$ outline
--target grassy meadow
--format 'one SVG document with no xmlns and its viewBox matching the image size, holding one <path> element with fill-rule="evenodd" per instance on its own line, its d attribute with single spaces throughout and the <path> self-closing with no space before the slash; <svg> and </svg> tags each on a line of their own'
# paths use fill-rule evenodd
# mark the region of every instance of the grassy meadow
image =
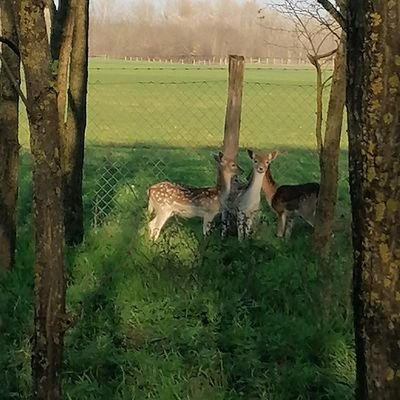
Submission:
<svg viewBox="0 0 400 400">
<path fill-rule="evenodd" d="M 344 139 L 332 262 L 321 264 L 311 254 L 311 230 L 303 223 L 296 225 L 290 243 L 275 238 L 275 218 L 264 201 L 258 228 L 253 238 L 242 243 L 233 238 L 221 241 L 216 231 L 206 239 L 202 237 L 200 220 L 170 220 L 156 245 L 146 239 L 146 187 L 163 178 L 192 185 L 211 185 L 215 180 L 215 167 L 211 154 L 221 146 L 225 111 L 227 72 L 219 67 L 152 64 L 118 61 L 92 60 L 90 65 L 89 96 L 85 182 L 86 238 L 81 246 L 67 250 L 67 309 L 74 320 L 65 337 L 64 398 L 74 400 L 116 399 L 195 400 L 242 399 L 289 400 L 352 400 L 354 385 L 354 357 L 350 300 L 350 282 L 351 278 L 349 201 L 346 174 L 347 165 Z M 318 160 L 314 151 L 314 76 L 312 70 L 257 68 L 249 66 L 245 73 L 241 141 L 241 148 L 279 149 L 282 153 L 271 168 L 279 183 L 297 183 L 318 179 Z M 27 153 L 28 139 L 22 123 L 20 140 L 24 148 L 20 174 L 19 219 L 17 265 L 11 273 L 0 278 L 0 399 L 28 399 L 30 395 L 30 338 L 33 332 L 33 237 L 31 207 L 30 161 Z M 252 165 L 242 149 L 238 160 L 247 173 Z"/>
</svg>

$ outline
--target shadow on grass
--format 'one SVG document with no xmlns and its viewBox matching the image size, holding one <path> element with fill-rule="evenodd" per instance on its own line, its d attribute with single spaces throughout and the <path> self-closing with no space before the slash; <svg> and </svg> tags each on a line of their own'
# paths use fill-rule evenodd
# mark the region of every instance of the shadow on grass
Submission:
<svg viewBox="0 0 400 400">
<path fill-rule="evenodd" d="M 33 330 L 33 239 L 31 207 L 31 199 L 32 198 L 30 168 L 28 157 L 26 153 L 21 153 L 20 171 L 19 176 L 18 220 L 16 264 L 13 270 L 0 276 L 0 350 L 0 399 L 30 398 L 31 386 L 30 351 L 30 340 Z"/>
<path fill-rule="evenodd" d="M 170 220 L 156 245 L 148 242 L 145 233 L 146 186 L 158 181 L 152 162 L 162 159 L 169 179 L 183 184 L 212 185 L 215 181 L 215 167 L 210 154 L 216 149 L 176 149 L 140 148 L 112 149 L 97 147 L 87 149 L 85 172 L 85 208 L 87 216 L 87 233 L 83 245 L 68 252 L 69 271 L 67 307 L 75 322 L 67 333 L 65 343 L 64 390 L 66 399 L 256 399 L 352 399 L 354 374 L 351 315 L 349 305 L 350 249 L 347 189 L 346 180 L 341 180 L 340 187 L 334 261 L 328 265 L 320 265 L 313 259 L 310 249 L 310 229 L 299 223 L 289 244 L 275 238 L 275 218 L 265 204 L 259 228 L 253 239 L 239 244 L 233 237 L 222 242 L 216 232 L 206 239 L 202 238 L 199 220 Z M 17 267 L 3 282 L 8 291 L 2 291 L 2 346 L 5 350 L 0 358 L 3 397 L 29 398 L 29 341 L 32 319 L 32 256 L 29 190 L 23 189 L 21 200 L 20 254 Z M 273 173 L 280 184 L 318 180 L 318 161 L 309 151 L 301 149 L 279 149 L 285 154 L 273 164 Z M 98 228 L 92 228 L 90 215 L 99 171 L 115 162 L 126 171 L 112 188 L 113 205 Z M 326 282 L 320 272 L 327 268 L 332 269 L 332 282 Z M 250 167 L 250 161 L 242 151 L 240 162 L 247 171 Z M 347 165 L 344 152 L 341 156 L 341 166 Z"/>
</svg>

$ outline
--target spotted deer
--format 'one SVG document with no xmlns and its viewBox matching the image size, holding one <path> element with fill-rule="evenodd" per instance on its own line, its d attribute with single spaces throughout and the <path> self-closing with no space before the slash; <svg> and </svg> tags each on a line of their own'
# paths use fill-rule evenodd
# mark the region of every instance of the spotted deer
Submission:
<svg viewBox="0 0 400 400">
<path fill-rule="evenodd" d="M 247 151 L 249 156 L 253 162 L 253 167 L 252 172 L 248 180 L 247 184 L 237 183 L 236 188 L 237 196 L 233 199 L 231 211 L 235 213 L 237 217 L 237 229 L 239 241 L 251 234 L 255 215 L 258 211 L 260 207 L 261 193 L 262 186 L 265 173 L 268 167 L 269 160 L 262 155 L 257 154 L 249 149 Z"/>
<path fill-rule="evenodd" d="M 226 200 L 229 195 L 232 177 L 237 174 L 239 168 L 235 161 L 224 156 L 220 151 L 214 158 L 218 165 L 218 170 L 217 185 L 214 187 L 193 187 L 181 185 L 169 182 L 162 182 L 152 185 L 148 190 L 148 210 L 150 214 L 155 213 L 155 217 L 149 222 L 148 227 L 151 240 L 157 240 L 163 227 L 170 217 L 174 216 L 178 216 L 186 218 L 201 217 L 203 220 L 203 234 L 207 235 L 211 228 L 211 224 L 216 215 L 220 212 L 221 206 Z"/>
<path fill-rule="evenodd" d="M 271 162 L 276 159 L 279 154 L 278 151 L 274 151 L 265 156 L 269 160 L 269 164 L 263 180 L 262 189 L 268 203 L 278 216 L 277 232 L 277 236 L 289 239 L 291 235 L 295 217 L 299 216 L 303 218 L 309 225 L 314 226 L 316 210 L 320 187 L 319 183 L 314 182 L 294 185 L 278 185 L 273 178 L 271 173 L 270 166 Z"/>
</svg>

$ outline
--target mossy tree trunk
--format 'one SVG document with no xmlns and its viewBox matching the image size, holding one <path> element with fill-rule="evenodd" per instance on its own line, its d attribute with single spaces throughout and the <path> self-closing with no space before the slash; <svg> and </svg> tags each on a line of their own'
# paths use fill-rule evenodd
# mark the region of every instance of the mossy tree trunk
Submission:
<svg viewBox="0 0 400 400">
<path fill-rule="evenodd" d="M 342 33 L 341 40 L 335 58 L 329 102 L 323 144 L 320 149 L 320 167 L 321 175 L 319 199 L 316 212 L 316 217 L 314 235 L 314 247 L 317 255 L 325 259 L 329 257 L 335 211 L 337 198 L 338 176 L 338 165 L 340 150 L 340 144 L 346 89 L 346 65 L 345 42 L 345 33 Z"/>
<path fill-rule="evenodd" d="M 18 82 L 20 78 L 20 62 L 19 57 L 8 45 L 4 43 L 0 51 L 7 66 L 1 63 L 0 76 L 0 266 L 9 269 L 13 266 L 15 258 L 16 238 L 16 213 L 18 188 L 17 184 L 19 151 L 18 134 L 18 109 L 19 97 L 17 92 L 6 69 L 8 65 L 9 71 Z M 16 45 L 18 44 L 17 34 L 14 17 L 10 3 L 6 1 L 0 2 L 1 24 L 0 22 L 2 38 L 11 42 Z"/>
<path fill-rule="evenodd" d="M 35 327 L 33 338 L 32 371 L 33 377 L 33 398 L 37 399 L 56 400 L 61 398 L 61 371 L 63 347 L 65 312 L 65 295 L 64 236 L 61 185 L 60 140 L 59 136 L 56 92 L 52 74 L 52 62 L 50 49 L 47 37 L 44 14 L 44 2 L 39 0 L 15 0 L 13 4 L 18 28 L 21 59 L 25 71 L 28 106 L 28 113 L 33 161 L 33 192 L 34 200 L 33 207 L 35 226 Z"/>
<path fill-rule="evenodd" d="M 398 400 L 400 393 L 400 245 L 400 10 L 398 1 L 354 0 L 349 2 L 348 21 L 348 82 L 347 99 L 349 134 L 350 183 L 353 219 L 353 235 L 354 257 L 353 292 L 357 369 L 357 399 Z"/>
</svg>

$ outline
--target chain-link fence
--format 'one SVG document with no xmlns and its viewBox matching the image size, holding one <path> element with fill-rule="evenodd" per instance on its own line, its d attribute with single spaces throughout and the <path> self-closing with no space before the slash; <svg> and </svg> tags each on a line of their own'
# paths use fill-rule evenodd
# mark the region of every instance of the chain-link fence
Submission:
<svg viewBox="0 0 400 400">
<path fill-rule="evenodd" d="M 93 223 L 98 226 L 118 205 L 135 202 L 144 203 L 146 189 L 150 184 L 166 179 L 181 183 L 200 186 L 214 184 L 216 170 L 211 154 L 222 146 L 227 95 L 227 68 L 157 67 L 122 67 L 109 61 L 103 65 L 90 69 L 88 95 L 88 120 L 86 141 L 84 200 L 90 209 Z M 315 149 L 315 88 L 313 71 L 305 69 L 286 69 L 248 68 L 245 73 L 240 140 L 240 147 L 268 150 L 279 149 L 283 156 L 274 163 L 273 171 L 278 183 L 295 183 L 318 179 L 318 156 Z M 245 153 L 241 151 L 239 160 L 247 175 L 251 167 Z M 343 154 L 342 163 L 347 158 Z"/>
</svg>

